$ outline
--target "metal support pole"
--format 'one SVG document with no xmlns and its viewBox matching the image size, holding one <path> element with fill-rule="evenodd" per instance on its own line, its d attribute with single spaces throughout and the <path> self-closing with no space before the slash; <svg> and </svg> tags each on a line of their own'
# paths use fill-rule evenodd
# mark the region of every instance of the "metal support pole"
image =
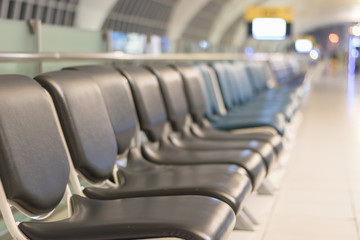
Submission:
<svg viewBox="0 0 360 240">
<path fill-rule="evenodd" d="M 197 54 L 191 53 L 169 54 L 159 54 L 155 55 L 151 54 L 128 54 L 121 52 L 86 53 L 62 53 L 58 52 L 24 53 L 11 52 L 7 53 L 2 52 L 0 55 L 0 62 L 22 62 L 45 61 L 87 61 L 91 60 L 98 61 L 117 61 L 121 62 L 136 61 L 232 61 L 244 61 L 249 60 L 248 56 L 244 54 L 220 53 L 203 53 Z M 251 58 L 252 60 L 261 61 L 265 61 L 272 55 L 263 53 L 256 53 Z M 41 42 L 39 38 L 38 45 L 41 46 Z M 38 51 L 42 51 L 40 47 Z"/>
<path fill-rule="evenodd" d="M 37 19 L 31 19 L 27 22 L 29 22 L 29 26 L 32 33 L 33 34 L 35 35 L 35 46 L 34 46 L 36 54 L 37 53 L 41 53 L 42 51 L 42 25 L 41 20 Z M 36 66 L 36 74 L 40 74 L 42 71 L 42 63 L 43 62 L 39 61 Z"/>
<path fill-rule="evenodd" d="M 106 52 L 112 52 L 112 30 L 111 30 L 105 29 L 107 30 L 103 30 L 103 35 L 106 46 Z M 107 66 L 108 65 L 112 65 L 113 61 L 109 60 L 110 61 L 106 61 Z"/>
</svg>

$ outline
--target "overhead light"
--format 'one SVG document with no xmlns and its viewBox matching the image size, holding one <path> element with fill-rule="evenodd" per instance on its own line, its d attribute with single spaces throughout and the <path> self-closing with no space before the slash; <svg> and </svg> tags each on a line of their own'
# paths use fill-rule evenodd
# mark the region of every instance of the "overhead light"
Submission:
<svg viewBox="0 0 360 240">
<path fill-rule="evenodd" d="M 351 52 L 352 57 L 354 58 L 358 58 L 359 56 L 359 51 L 357 49 L 353 49 Z"/>
<path fill-rule="evenodd" d="M 313 49 L 314 50 L 311 50 L 309 54 L 311 58 L 311 59 L 316 60 L 319 58 L 319 52 L 317 50 Z"/>
<path fill-rule="evenodd" d="M 360 38 L 356 37 L 352 37 L 351 42 L 352 46 L 355 47 L 360 47 Z"/>
<path fill-rule="evenodd" d="M 351 34 L 355 36 L 360 36 L 360 27 L 357 25 L 356 25 L 352 27 L 351 30 Z"/>
<path fill-rule="evenodd" d="M 297 39 L 295 42 L 295 50 L 300 53 L 308 53 L 312 50 L 313 46 L 313 44 L 311 40 L 307 39 Z"/>
<path fill-rule="evenodd" d="M 247 46 L 244 50 L 247 55 L 253 55 L 254 53 L 254 49 L 253 48 L 248 46 L 248 48 Z"/>
<path fill-rule="evenodd" d="M 335 43 L 335 44 L 339 42 L 339 38 L 338 34 L 334 33 L 330 33 L 329 36 L 329 40 L 331 43 Z"/>
<path fill-rule="evenodd" d="M 202 49 L 206 49 L 210 47 L 210 46 L 209 42 L 208 42 L 204 40 L 203 40 L 199 42 L 199 45 Z"/>
</svg>

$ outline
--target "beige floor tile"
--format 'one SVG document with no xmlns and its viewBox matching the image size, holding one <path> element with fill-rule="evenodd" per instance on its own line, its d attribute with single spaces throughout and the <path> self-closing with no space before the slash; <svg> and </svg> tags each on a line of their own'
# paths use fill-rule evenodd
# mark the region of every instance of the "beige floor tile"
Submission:
<svg viewBox="0 0 360 240">
<path fill-rule="evenodd" d="M 360 98 L 358 94 L 348 96 L 346 81 L 346 73 L 341 73 L 337 76 L 323 76 L 313 82 L 311 94 L 306 104 L 303 108 L 303 120 L 298 130 L 296 141 L 289 145 L 294 145 L 282 179 L 279 183 L 279 190 L 275 196 L 254 201 L 250 205 L 252 209 L 265 205 L 264 200 L 268 200 L 272 203 L 265 207 L 262 216 L 258 210 L 258 213 L 262 222 L 257 231 L 253 233 L 246 233 L 234 231 L 230 239 L 252 240 L 359 240 L 360 218 Z M 359 83 L 357 79 L 357 88 L 359 93 Z"/>
</svg>

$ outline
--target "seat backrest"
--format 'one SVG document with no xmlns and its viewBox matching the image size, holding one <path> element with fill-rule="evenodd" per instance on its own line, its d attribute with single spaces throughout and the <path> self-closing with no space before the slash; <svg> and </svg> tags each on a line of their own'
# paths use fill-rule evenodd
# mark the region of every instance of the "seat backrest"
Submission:
<svg viewBox="0 0 360 240">
<path fill-rule="evenodd" d="M 246 86 L 244 86 L 244 77 L 248 78 L 247 77 L 247 73 L 244 69 L 245 75 L 243 74 L 242 67 L 233 63 L 227 63 L 228 67 L 228 71 L 229 71 L 232 77 L 232 85 L 231 85 L 234 90 L 234 100 L 233 98 L 234 105 L 239 104 L 246 102 L 247 96 L 248 95 Z M 240 69 L 237 68 L 239 67 Z"/>
<path fill-rule="evenodd" d="M 187 115 L 189 115 L 189 109 L 187 101 L 185 94 L 184 85 L 182 81 L 182 78 L 179 72 L 169 66 L 147 66 L 156 76 L 160 84 L 160 86 L 167 112 L 168 118 L 172 126 L 175 131 L 182 131 L 184 127 Z"/>
<path fill-rule="evenodd" d="M 220 88 L 225 106 L 227 110 L 231 110 L 233 107 L 233 91 L 231 88 L 231 81 L 229 77 L 228 72 L 223 62 L 216 62 L 211 64 L 211 66 L 215 71 L 217 79 L 219 83 Z"/>
<path fill-rule="evenodd" d="M 232 105 L 235 106 L 241 103 L 242 94 L 241 89 L 237 81 L 237 77 L 233 67 L 232 63 L 228 62 L 224 62 L 223 64 L 225 68 L 227 78 L 226 81 L 228 82 L 229 88 L 231 91 L 231 97 Z"/>
<path fill-rule="evenodd" d="M 148 70 L 143 67 L 131 66 L 125 67 L 118 67 L 119 70 L 129 81 L 137 113 L 139 119 L 140 127 L 145 133 L 150 141 L 155 142 L 161 140 L 167 120 L 167 114 L 162 95 L 161 94 L 159 83 L 155 75 Z"/>
<path fill-rule="evenodd" d="M 50 94 L 54 102 L 71 156 L 75 168 L 90 181 L 99 182 L 107 179 L 111 176 L 115 163 L 117 152 L 117 147 L 114 133 L 99 86 L 90 76 L 80 71 L 68 70 L 52 72 L 41 74 L 35 78 Z"/>
<path fill-rule="evenodd" d="M 182 78 L 185 89 L 185 94 L 188 102 L 190 113 L 194 122 L 195 122 L 201 125 L 203 124 L 203 119 L 205 114 L 206 108 L 206 101 L 204 85 L 202 81 L 201 73 L 198 69 L 193 66 L 185 64 L 177 64 L 172 66 L 180 73 Z"/>
<path fill-rule="evenodd" d="M 0 176 L 7 198 L 15 205 L 29 213 L 36 215 L 40 215 L 49 212 L 56 207 L 63 197 L 69 177 L 69 167 L 65 147 L 62 141 L 50 100 L 43 88 L 32 79 L 18 75 L 2 75 L 0 78 Z"/>
<path fill-rule="evenodd" d="M 205 93 L 206 102 L 205 115 L 208 119 L 211 119 L 216 115 L 220 114 L 219 103 L 218 105 L 215 89 L 213 85 L 213 84 L 210 72 L 209 66 L 208 66 L 204 64 L 202 64 L 195 66 L 200 70 L 202 77 L 201 81 L 202 80 L 204 84 L 206 90 Z"/>
<path fill-rule="evenodd" d="M 278 83 L 280 84 L 284 83 L 289 79 L 287 67 L 285 59 L 273 58 L 271 59 L 270 60 L 270 66 Z"/>
<path fill-rule="evenodd" d="M 261 79 L 261 83 L 263 88 L 263 90 L 268 88 L 267 83 L 269 78 L 267 70 L 268 70 L 268 63 L 264 62 L 257 62 L 258 73 L 259 75 L 259 79 Z"/>
<path fill-rule="evenodd" d="M 98 84 L 101 90 L 107 109 L 108 114 L 114 130 L 117 142 L 118 149 L 118 153 L 121 154 L 125 152 L 129 148 L 131 141 L 135 134 L 136 129 L 137 119 L 135 108 L 132 98 L 129 84 L 126 78 L 120 74 L 117 70 L 110 66 L 93 65 L 89 66 L 82 66 L 69 68 L 75 70 L 82 71 L 90 75 Z"/>
<path fill-rule="evenodd" d="M 251 83 L 255 92 L 259 92 L 263 91 L 266 87 L 266 81 L 267 81 L 266 77 L 263 72 L 264 71 L 263 66 L 262 66 L 257 63 L 253 62 L 248 62 L 250 63 L 247 63 L 246 69 L 248 73 L 250 80 Z"/>
<path fill-rule="evenodd" d="M 238 86 L 239 91 L 240 95 L 240 99 L 241 103 L 244 103 L 250 101 L 253 95 L 253 90 L 247 71 L 246 73 L 246 68 L 244 63 L 242 62 L 234 62 L 232 65 L 232 70 L 233 70 L 236 77 L 236 83 Z"/>
</svg>

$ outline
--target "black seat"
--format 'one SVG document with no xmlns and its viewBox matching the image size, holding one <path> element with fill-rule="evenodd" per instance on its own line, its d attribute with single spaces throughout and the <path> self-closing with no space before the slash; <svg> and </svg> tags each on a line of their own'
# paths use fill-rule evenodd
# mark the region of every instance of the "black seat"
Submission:
<svg viewBox="0 0 360 240">
<path fill-rule="evenodd" d="M 265 164 L 264 164 L 260 155 L 249 150 L 217 150 L 213 151 L 191 150 L 182 150 L 170 144 L 164 144 L 158 149 L 154 148 L 149 142 L 142 145 L 142 153 L 146 159 L 160 164 L 181 165 L 190 165 L 227 164 L 235 164 L 244 168 L 248 173 L 252 183 L 253 189 L 257 189 L 260 185 L 266 174 Z"/>
<path fill-rule="evenodd" d="M 102 201 L 89 199 L 76 195 L 70 198 L 71 217 L 55 222 L 22 222 L 17 225 L 13 217 L 8 215 L 11 210 L 7 200 L 19 210 L 28 215 L 33 216 L 40 215 L 44 216 L 52 211 L 60 202 L 65 192 L 69 174 L 69 161 L 56 119 L 53 108 L 48 96 L 40 85 L 27 77 L 16 75 L 2 75 L 0 79 L 0 150 L 0 175 L 1 179 L 0 190 L 7 199 L 1 198 L 1 209 L 4 220 L 12 235 L 16 239 L 132 239 L 158 237 L 176 237 L 188 239 L 225 239 L 234 227 L 235 217 L 231 208 L 223 202 L 213 198 L 197 196 L 158 197 Z M 73 92 L 64 96 L 68 99 L 74 98 Z"/>
<path fill-rule="evenodd" d="M 284 135 L 285 133 L 286 122 L 282 111 L 278 111 L 277 108 L 268 112 L 267 112 L 269 108 L 262 106 L 259 109 L 257 106 L 255 112 L 252 111 L 255 107 L 251 109 L 250 115 L 246 115 L 246 111 L 235 112 L 231 111 L 239 104 L 239 92 L 241 89 L 237 86 L 235 82 L 237 78 L 228 63 L 216 62 L 211 64 L 216 73 L 217 79 L 219 83 L 222 94 L 223 100 L 227 111 L 225 115 L 217 115 L 215 118 L 211 119 L 213 127 L 219 129 L 228 130 L 242 128 L 265 126 L 270 127 L 276 130 L 279 134 Z"/>
<path fill-rule="evenodd" d="M 226 239 L 228 235 L 231 231 L 235 221 L 234 215 L 230 208 L 224 203 L 212 198 L 197 196 L 158 197 L 126 199 L 107 201 L 88 199 L 76 195 L 71 199 L 72 211 L 72 216 L 66 220 L 54 222 L 25 222 L 20 224 L 19 227 L 29 239 L 72 239 L 77 240 L 82 239 L 86 240 L 109 239 L 133 239 L 150 238 L 173 237 L 184 239 Z"/>
<path fill-rule="evenodd" d="M 90 198 L 101 199 L 113 199 L 135 197 L 162 196 L 185 195 L 200 195 L 213 197 L 221 200 L 229 204 L 237 215 L 244 205 L 248 196 L 251 191 L 251 183 L 244 169 L 240 168 L 235 165 L 215 165 L 215 164 L 203 166 L 170 166 L 154 164 L 146 161 L 136 149 L 131 149 L 128 158 L 128 164 L 126 168 L 120 168 L 117 174 L 119 179 L 123 179 L 123 184 L 116 188 L 108 188 L 88 187 L 84 189 L 84 194 Z"/>
<path fill-rule="evenodd" d="M 253 139 L 245 140 L 227 140 L 201 139 L 193 136 L 189 128 L 192 123 L 186 123 L 187 117 L 190 117 L 189 110 L 183 83 L 182 78 L 179 72 L 169 66 L 163 66 L 152 66 L 148 68 L 157 76 L 159 81 L 167 112 L 168 118 L 172 126 L 176 133 L 169 135 L 171 141 L 176 147 L 192 150 L 220 150 L 249 149 L 261 155 L 269 171 L 276 158 L 271 144 Z"/>
<path fill-rule="evenodd" d="M 275 131 L 270 131 L 269 129 L 257 128 L 243 128 L 235 133 L 233 132 L 216 129 L 206 124 L 204 120 L 206 115 L 221 114 L 216 101 L 216 95 L 210 74 L 211 69 L 207 66 L 203 65 L 198 66 L 201 70 L 201 75 L 192 65 L 182 64 L 172 65 L 176 69 L 181 73 L 185 88 L 190 112 L 194 123 L 190 128 L 193 134 L 198 137 L 203 139 L 224 140 L 230 140 L 255 139 L 257 140 L 271 143 L 274 149 L 277 153 L 279 155 L 283 149 L 282 137 Z"/>
<path fill-rule="evenodd" d="M 167 116 L 158 81 L 155 76 L 147 69 L 139 67 L 123 67 L 119 69 L 128 79 L 130 83 L 138 115 L 141 128 L 146 134 L 148 138 L 152 143 L 149 142 L 142 145 L 142 152 L 149 160 L 157 163 L 166 164 L 186 165 L 191 164 L 197 165 L 200 164 L 235 164 L 245 168 L 249 175 L 255 188 L 260 184 L 266 173 L 266 166 L 259 154 L 248 149 L 244 150 L 194 150 L 180 149 L 169 142 L 165 129 L 167 122 Z M 157 142 L 160 142 L 160 149 L 156 149 L 150 146 Z"/>
<path fill-rule="evenodd" d="M 136 113 L 131 99 L 129 86 L 126 79 L 113 68 L 102 66 L 91 66 L 72 68 L 78 70 L 65 70 L 38 76 L 37 80 L 51 92 L 58 110 L 64 113 L 59 116 L 64 130 L 65 136 L 68 140 L 73 161 L 77 158 L 76 169 L 89 179 L 97 182 L 102 181 L 111 176 L 116 160 L 113 150 L 118 146 L 117 153 L 122 154 L 128 150 L 136 124 Z M 95 187 L 88 187 L 84 189 L 84 194 L 90 198 L 101 199 L 114 199 L 134 197 L 153 196 L 186 195 L 203 195 L 217 198 L 224 201 L 230 205 L 236 213 L 240 211 L 247 196 L 251 189 L 251 184 L 245 170 L 236 166 L 226 165 L 222 166 L 216 165 L 190 167 L 190 166 L 173 167 L 169 166 L 161 166 L 150 163 L 143 159 L 136 148 L 130 148 L 127 168 L 121 167 L 117 175 L 118 182 L 122 185 L 103 188 Z M 98 173 L 102 164 L 110 166 L 105 168 L 104 178 L 99 178 Z M 79 152 L 84 153 L 82 158 L 77 157 Z M 78 166 L 91 166 L 86 169 Z M 96 150 L 96 155 L 91 152 Z M 108 146 L 112 146 L 109 151 Z M 77 139 L 76 143 L 73 139 Z"/>
</svg>

